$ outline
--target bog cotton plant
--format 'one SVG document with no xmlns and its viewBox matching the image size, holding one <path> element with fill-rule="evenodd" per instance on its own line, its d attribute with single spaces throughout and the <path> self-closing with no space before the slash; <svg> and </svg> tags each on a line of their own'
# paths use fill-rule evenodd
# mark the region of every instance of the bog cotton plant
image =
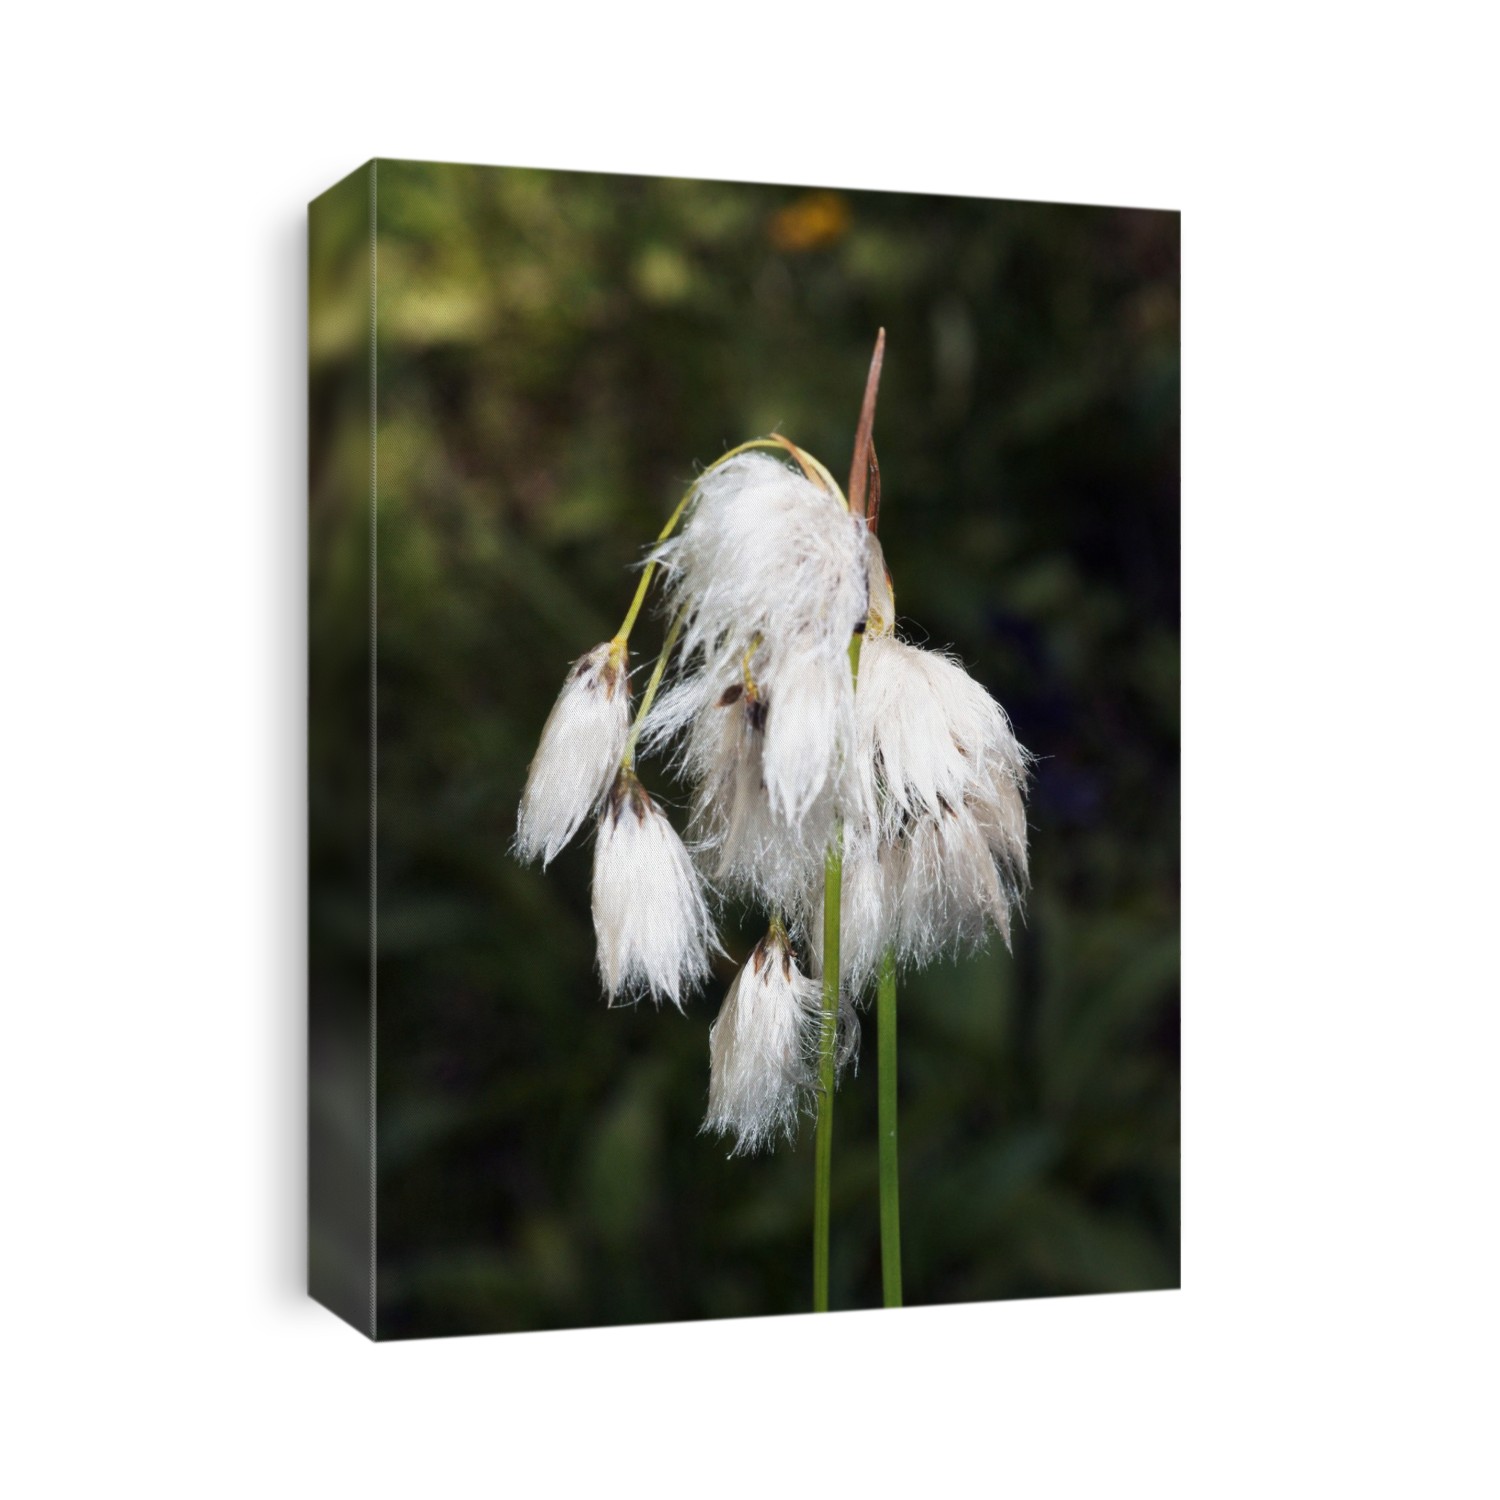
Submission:
<svg viewBox="0 0 1500 1500">
<path fill-rule="evenodd" d="M 873 985 L 879 990 L 882 1238 L 887 1303 L 900 1300 L 896 1202 L 894 1043 L 896 973 L 984 943 L 992 932 L 1006 942 L 1028 879 L 1025 797 L 1029 761 L 1002 709 L 954 658 L 899 639 L 889 574 L 875 533 L 879 501 L 870 432 L 884 336 L 871 368 L 848 498 L 820 462 L 778 434 L 731 449 L 694 481 L 651 552 L 621 631 L 576 661 L 543 730 L 520 803 L 515 852 L 547 864 L 590 819 L 596 825 L 592 895 L 599 973 L 609 1001 L 683 1002 L 706 980 L 719 945 L 710 912 L 731 899 L 763 908 L 769 928 L 732 982 L 711 1031 L 707 1129 L 729 1140 L 732 1155 L 762 1150 L 792 1136 L 803 1113 L 818 1112 L 814 1306 L 827 1307 L 828 1172 L 834 1080 L 858 1044 L 854 1005 Z M 657 575 L 670 628 L 633 717 L 627 655 L 630 632 Z M 636 750 L 666 755 L 693 788 L 684 839 L 638 777 Z"/>
</svg>

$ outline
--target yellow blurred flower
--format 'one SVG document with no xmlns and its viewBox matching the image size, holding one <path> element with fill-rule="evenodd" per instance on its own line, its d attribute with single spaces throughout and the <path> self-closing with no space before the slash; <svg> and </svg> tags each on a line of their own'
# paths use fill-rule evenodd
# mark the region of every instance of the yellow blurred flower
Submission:
<svg viewBox="0 0 1500 1500">
<path fill-rule="evenodd" d="M 851 214 L 847 198 L 836 192 L 820 190 L 807 193 L 777 211 L 772 217 L 769 228 L 770 239 L 777 249 L 793 253 L 801 253 L 826 248 L 837 242 L 849 230 Z"/>
</svg>

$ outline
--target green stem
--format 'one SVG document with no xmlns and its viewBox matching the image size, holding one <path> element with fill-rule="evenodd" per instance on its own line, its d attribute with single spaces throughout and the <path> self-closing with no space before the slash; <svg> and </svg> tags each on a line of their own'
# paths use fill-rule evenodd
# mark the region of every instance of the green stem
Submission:
<svg viewBox="0 0 1500 1500">
<path fill-rule="evenodd" d="M 825 862 L 824 918 L 821 1023 L 819 1043 L 819 1089 L 815 1149 L 814 1250 L 813 1311 L 826 1312 L 829 1308 L 829 1245 L 831 1206 L 831 1162 L 837 1026 L 839 1010 L 840 968 L 840 918 L 842 867 L 842 827 L 837 828 Z"/>
<path fill-rule="evenodd" d="M 646 717 L 654 701 L 667 663 L 681 629 L 684 617 L 680 610 L 670 626 L 630 730 L 622 758 L 622 765 L 628 769 L 633 767 L 635 749 Z"/>
<path fill-rule="evenodd" d="M 824 1312 L 829 1310 L 829 1250 L 831 1211 L 831 1169 L 833 1114 L 841 979 L 840 930 L 843 852 L 843 823 L 838 819 L 825 861 L 821 1022 L 819 1040 L 819 1088 L 815 1143 L 813 1311 Z M 854 635 L 849 646 L 850 673 L 856 684 L 862 635 Z"/>
<path fill-rule="evenodd" d="M 882 957 L 877 990 L 879 1187 L 882 1280 L 885 1307 L 900 1307 L 902 1303 L 899 1197 L 896 1004 L 896 977 L 894 953 L 888 948 Z"/>
</svg>

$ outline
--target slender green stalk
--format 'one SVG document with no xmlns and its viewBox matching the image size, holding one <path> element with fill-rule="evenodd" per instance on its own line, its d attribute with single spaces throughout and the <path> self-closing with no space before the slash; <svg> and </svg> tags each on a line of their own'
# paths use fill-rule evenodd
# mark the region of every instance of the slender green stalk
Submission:
<svg viewBox="0 0 1500 1500">
<path fill-rule="evenodd" d="M 837 1041 L 841 986 L 840 927 L 843 850 L 843 823 L 837 820 L 825 865 L 822 1003 L 819 1045 L 819 1089 L 816 1136 L 814 1223 L 814 1311 L 829 1310 L 829 1248 L 831 1205 L 831 1156 Z M 856 517 L 866 518 L 866 501 L 873 462 L 873 420 L 886 339 L 883 327 L 878 334 L 864 392 L 851 467 L 848 498 L 842 495 L 826 468 L 778 435 L 774 438 L 790 451 L 810 478 L 823 478 Z M 848 651 L 853 688 L 857 689 L 860 653 L 867 620 L 851 638 Z M 882 1178 L 882 1220 L 884 1224 L 884 1182 Z"/>
<path fill-rule="evenodd" d="M 840 931 L 843 854 L 843 823 L 837 820 L 825 863 L 821 1023 L 819 1041 L 819 1087 L 815 1145 L 814 1248 L 814 1312 L 829 1310 L 829 1247 L 831 1212 L 831 1161 L 837 1042 L 841 981 Z M 856 686 L 862 636 L 857 634 L 850 640 L 849 655 L 851 674 Z"/>
<path fill-rule="evenodd" d="M 656 696 L 667 663 L 683 624 L 683 613 L 679 611 L 670 626 L 630 730 L 622 757 L 622 765 L 628 769 L 633 767 L 635 748 L 647 716 Z"/>
<path fill-rule="evenodd" d="M 896 1000 L 896 975 L 894 953 L 888 948 L 882 957 L 877 990 L 878 1055 L 877 1062 L 881 1263 L 885 1307 L 902 1306 L 902 1282 L 900 1236 L 898 1144 Z"/>
<path fill-rule="evenodd" d="M 842 827 L 838 828 L 827 855 L 825 874 L 821 1028 L 819 1042 L 819 1090 L 815 1145 L 814 1256 L 813 1309 L 817 1312 L 829 1311 L 829 1249 L 831 1206 L 831 1163 L 837 1027 L 839 1012 L 840 968 L 840 919 L 842 868 Z"/>
</svg>

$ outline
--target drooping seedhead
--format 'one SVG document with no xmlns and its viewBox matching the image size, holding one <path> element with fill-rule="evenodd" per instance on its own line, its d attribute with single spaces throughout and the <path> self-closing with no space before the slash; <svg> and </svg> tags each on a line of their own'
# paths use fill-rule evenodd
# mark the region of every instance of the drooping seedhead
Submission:
<svg viewBox="0 0 1500 1500">
<path fill-rule="evenodd" d="M 630 723 L 628 655 L 622 642 L 605 642 L 575 661 L 542 731 L 521 799 L 514 850 L 525 863 L 541 856 L 544 869 L 576 833 L 608 790 L 621 760 Z"/>
<path fill-rule="evenodd" d="M 757 945 L 733 982 L 710 1032 L 710 1085 L 708 1111 L 702 1128 L 734 1139 L 731 1155 L 754 1153 L 794 1134 L 796 1123 L 816 1083 L 816 1036 L 819 1023 L 819 986 L 800 969 L 785 931 L 775 926 Z"/>
<path fill-rule="evenodd" d="M 873 538 L 831 487 L 776 459 L 755 452 L 731 459 L 701 477 L 680 534 L 654 553 L 667 574 L 667 606 L 683 619 L 683 648 L 675 681 L 652 711 L 645 738 L 653 748 L 676 741 L 680 766 L 696 786 L 692 831 L 696 848 L 724 889 L 783 909 L 820 865 L 840 809 L 859 789 L 853 760 L 854 694 L 848 663 L 849 641 L 869 615 Z"/>
<path fill-rule="evenodd" d="M 710 470 L 699 479 L 687 517 L 677 536 L 661 544 L 653 553 L 667 574 L 668 609 L 685 611 L 684 658 L 732 671 L 757 637 L 770 655 L 796 652 L 840 656 L 867 613 L 867 561 L 869 534 L 863 522 L 849 513 L 839 496 L 797 469 L 763 453 L 745 453 Z"/>
<path fill-rule="evenodd" d="M 619 770 L 599 817 L 593 870 L 592 899 L 599 971 L 611 1005 L 647 996 L 659 1003 L 666 999 L 681 1008 L 685 995 L 708 977 L 710 954 L 719 950 L 701 880 L 679 835 L 631 770 Z"/>
<path fill-rule="evenodd" d="M 887 948 L 903 966 L 917 967 L 984 943 L 992 930 L 1009 946 L 1012 920 L 1028 884 L 1025 794 L 1030 758 L 1017 740 L 1002 707 L 957 662 L 940 652 L 914 647 L 888 633 L 870 634 L 863 644 L 856 704 L 856 760 L 861 781 L 860 795 L 846 806 L 841 934 L 844 973 L 857 991 L 871 983 Z M 821 891 L 814 887 L 798 926 L 815 938 L 821 923 Z"/>
</svg>

